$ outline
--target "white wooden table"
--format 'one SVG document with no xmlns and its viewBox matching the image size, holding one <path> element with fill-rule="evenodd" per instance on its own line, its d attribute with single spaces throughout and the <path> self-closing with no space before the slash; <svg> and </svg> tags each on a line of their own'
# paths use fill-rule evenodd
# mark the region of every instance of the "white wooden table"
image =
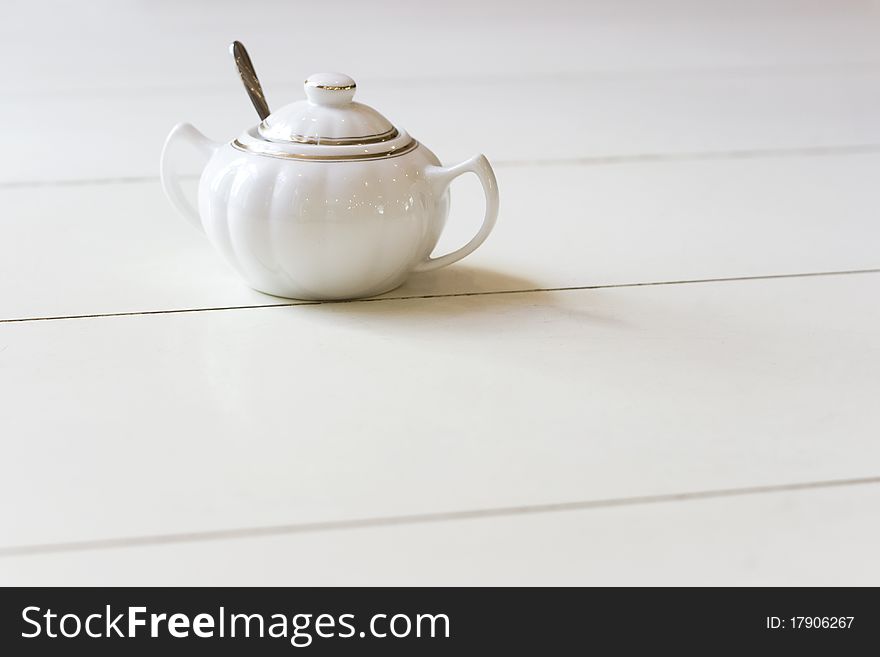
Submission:
<svg viewBox="0 0 880 657">
<path fill-rule="evenodd" d="M 509 2 L 382 3 L 5 3 L 0 24 L 5 71 L 0 114 L 5 156 L 0 165 L 0 584 L 880 584 L 880 39 L 880 11 L 869 3 L 573 2 Z M 188 119 L 217 139 L 229 139 L 255 120 L 224 48 L 235 37 L 248 44 L 273 107 L 297 99 L 306 74 L 325 69 L 350 72 L 359 82 L 359 95 L 451 162 L 482 150 L 495 162 L 503 203 L 497 230 L 484 246 L 460 265 L 417 277 L 379 301 L 297 306 L 248 290 L 162 198 L 157 177 L 158 151 L 171 124 Z M 478 221 L 476 182 L 461 181 L 441 249 L 462 243 Z"/>
</svg>

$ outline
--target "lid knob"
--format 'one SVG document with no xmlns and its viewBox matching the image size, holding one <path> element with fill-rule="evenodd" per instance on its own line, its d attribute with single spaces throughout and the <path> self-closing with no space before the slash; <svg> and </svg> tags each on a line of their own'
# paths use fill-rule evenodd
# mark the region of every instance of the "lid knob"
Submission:
<svg viewBox="0 0 880 657">
<path fill-rule="evenodd" d="M 307 98 L 311 103 L 328 106 L 338 106 L 345 105 L 351 102 L 355 92 L 356 86 L 355 81 L 349 76 L 339 73 L 317 73 L 309 76 L 305 81 L 304 87 Z"/>
</svg>

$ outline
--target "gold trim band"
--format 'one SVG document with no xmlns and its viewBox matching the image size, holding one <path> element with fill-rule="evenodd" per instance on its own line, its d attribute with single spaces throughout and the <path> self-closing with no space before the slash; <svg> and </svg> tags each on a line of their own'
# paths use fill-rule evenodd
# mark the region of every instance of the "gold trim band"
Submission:
<svg viewBox="0 0 880 657">
<path fill-rule="evenodd" d="M 350 85 L 342 86 L 325 85 L 313 84 L 309 84 L 308 78 L 303 82 L 309 86 L 315 88 L 333 91 L 337 91 L 346 90 L 356 89 L 356 82 Z"/>
<path fill-rule="evenodd" d="M 304 153 L 296 153 L 280 151 L 270 151 L 257 148 L 244 144 L 235 138 L 230 144 L 235 148 L 241 151 L 275 158 L 314 161 L 354 161 L 387 158 L 395 157 L 410 152 L 420 144 L 414 139 L 398 149 L 389 151 L 373 153 L 357 153 L 345 155 L 315 155 Z"/>
<path fill-rule="evenodd" d="M 384 133 L 380 133 L 358 137 L 340 138 L 336 139 L 332 138 L 323 138 L 309 137 L 301 135 L 292 135 L 287 138 L 291 142 L 314 145 L 333 145 L 346 146 L 365 145 L 384 142 L 396 138 L 399 134 L 398 130 L 393 127 Z M 263 137 L 271 140 L 271 138 L 267 133 L 269 128 L 263 121 L 257 129 Z M 267 127 L 267 132 L 262 129 L 265 126 Z"/>
</svg>

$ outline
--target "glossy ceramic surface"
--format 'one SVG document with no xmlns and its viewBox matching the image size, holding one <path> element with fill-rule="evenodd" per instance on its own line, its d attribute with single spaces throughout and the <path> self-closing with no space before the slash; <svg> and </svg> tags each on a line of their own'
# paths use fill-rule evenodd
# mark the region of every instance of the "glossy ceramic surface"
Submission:
<svg viewBox="0 0 880 657">
<path fill-rule="evenodd" d="M 356 87 L 352 79 L 339 73 L 311 75 L 305 82 L 307 99 L 284 106 L 228 144 L 214 143 L 189 124 L 178 124 L 167 137 L 161 163 L 162 186 L 171 203 L 186 217 L 203 229 L 213 245 L 253 288 L 272 295 L 291 298 L 333 300 L 372 296 L 398 287 L 413 271 L 426 271 L 449 265 L 474 251 L 491 232 L 498 213 L 498 192 L 494 172 L 483 154 L 451 167 L 443 167 L 435 155 L 370 107 L 352 101 Z M 439 258 L 430 258 L 445 225 L 449 207 L 449 185 L 459 174 L 476 173 L 485 193 L 485 215 L 479 232 L 462 248 Z M 184 143 L 199 151 L 208 159 L 200 178 L 197 204 L 184 195 L 175 166 L 177 148 Z"/>
</svg>

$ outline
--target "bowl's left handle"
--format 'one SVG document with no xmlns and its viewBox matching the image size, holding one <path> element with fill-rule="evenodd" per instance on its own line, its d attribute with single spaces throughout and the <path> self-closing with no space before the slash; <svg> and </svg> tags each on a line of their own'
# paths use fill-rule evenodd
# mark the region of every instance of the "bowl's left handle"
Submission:
<svg viewBox="0 0 880 657">
<path fill-rule="evenodd" d="M 166 196 L 179 213 L 196 226 L 201 229 L 202 225 L 196 205 L 191 202 L 183 191 L 180 182 L 181 176 L 174 165 L 176 147 L 182 142 L 187 143 L 207 158 L 213 155 L 221 144 L 211 140 L 206 137 L 192 125 L 187 123 L 179 123 L 171 131 L 166 139 L 161 155 L 160 166 L 160 175 L 162 187 Z"/>
</svg>

